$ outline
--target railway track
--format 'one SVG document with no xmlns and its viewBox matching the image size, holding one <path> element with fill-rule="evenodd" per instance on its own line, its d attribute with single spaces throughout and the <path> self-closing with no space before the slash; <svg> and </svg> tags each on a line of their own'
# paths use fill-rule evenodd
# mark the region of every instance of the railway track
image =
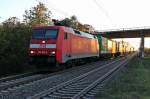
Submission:
<svg viewBox="0 0 150 99">
<path fill-rule="evenodd" d="M 9 89 L 15 87 L 19 86 L 20 85 L 26 84 L 34 81 L 46 78 L 54 75 L 63 73 L 69 71 L 70 71 L 70 68 L 69 70 L 62 71 L 55 73 L 44 74 L 36 72 L 22 74 L 13 76 L 11 76 L 0 79 L 0 92 L 3 91 L 7 90 L 9 87 Z M 79 66 L 80 67 L 76 67 L 72 68 L 71 71 L 77 70 L 78 68 L 81 69 L 86 69 L 87 66 L 82 66 L 82 68 Z M 111 60 L 107 61 L 104 61 L 99 64 L 101 65 L 107 63 L 105 62 L 113 61 Z M 96 67 L 93 67 L 95 66 L 89 68 L 91 68 L 91 69 Z M 92 64 L 94 63 L 89 63 Z"/>
<path fill-rule="evenodd" d="M 93 70 L 84 74 L 73 79 L 56 86 L 48 90 L 41 92 L 41 93 L 26 99 L 78 99 L 83 98 L 87 99 L 86 95 L 87 93 L 89 97 L 89 93 L 92 94 L 89 91 L 100 84 L 101 83 L 110 78 L 112 74 L 116 72 L 116 71 L 128 63 L 128 62 L 132 57 L 128 58 L 130 59 L 122 59 L 122 61 L 110 63 L 105 65 L 104 66 Z M 112 66 L 109 66 L 110 65 Z"/>
<path fill-rule="evenodd" d="M 74 67 L 73 68 L 58 72 L 45 77 L 37 80 L 33 80 L 31 76 L 32 81 L 28 82 L 24 82 L 19 84 L 20 85 L 16 84 L 15 86 L 11 87 L 4 88 L 4 89 L 0 91 L 0 99 L 36 99 L 40 98 L 46 99 L 50 99 L 54 97 L 54 99 L 57 98 L 59 99 L 63 97 L 66 98 L 71 99 L 71 98 L 76 99 L 76 97 L 74 98 L 73 97 L 82 92 L 81 88 L 83 89 L 87 88 L 87 86 L 91 85 L 90 90 L 93 88 L 93 83 L 92 85 L 93 80 L 96 84 L 95 80 L 96 82 L 100 78 L 110 70 L 112 70 L 118 64 L 123 60 L 127 60 L 128 58 L 126 59 L 124 56 L 124 58 L 102 62 L 101 61 L 99 62 L 89 64 L 84 66 Z M 80 90 L 75 90 L 77 91 L 78 92 L 71 92 L 71 91 L 75 89 L 71 89 L 73 88 L 77 88 L 80 87 Z M 80 85 L 84 85 L 85 86 L 80 86 Z M 68 96 L 68 95 L 72 95 L 73 96 Z M 94 84 L 97 86 L 99 85 Z M 36 75 L 34 76 L 39 76 L 37 75 Z M 50 91 L 54 90 L 53 91 L 53 92 Z M 94 72 L 95 70 L 95 74 Z M 96 72 L 97 70 L 97 74 Z M 93 77 L 94 75 L 94 79 Z M 80 91 L 79 93 L 78 91 Z M 99 67 L 101 68 L 98 68 Z M 86 81 L 88 82 L 85 82 Z M 68 90 L 69 89 L 71 90 Z M 82 97 L 82 94 L 81 95 Z"/>
<path fill-rule="evenodd" d="M 7 90 L 9 88 L 10 88 L 21 85 L 32 82 L 33 81 L 39 80 L 47 77 L 51 75 L 37 74 L 36 74 L 34 75 L 27 76 L 20 78 L 19 78 L 12 80 L 0 83 L 0 91 Z"/>
<path fill-rule="evenodd" d="M 15 75 L 6 77 L 0 78 L 0 84 L 6 82 L 17 79 L 29 76 L 33 75 L 37 72 L 29 72 L 31 73 L 27 73 Z"/>
</svg>

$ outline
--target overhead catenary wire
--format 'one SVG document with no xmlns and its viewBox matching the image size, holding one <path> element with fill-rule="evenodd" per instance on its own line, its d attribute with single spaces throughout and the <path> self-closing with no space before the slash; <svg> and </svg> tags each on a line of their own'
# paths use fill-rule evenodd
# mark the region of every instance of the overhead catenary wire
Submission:
<svg viewBox="0 0 150 99">
<path fill-rule="evenodd" d="M 104 10 L 104 6 L 103 8 L 101 4 L 100 6 L 100 3 L 96 0 L 92 0 L 93 2 L 99 9 L 100 10 L 101 10 L 103 14 L 104 12 L 104 14 L 111 23 L 112 25 L 116 27 L 117 26 L 112 20 L 107 10 L 105 8 Z"/>
<path fill-rule="evenodd" d="M 105 11 L 107 10 L 103 8 L 97 1 L 98 0 L 94 0 L 92 1 L 96 4 L 94 5 L 98 5 L 96 6 L 104 13 L 106 17 L 110 19 L 110 15 L 109 17 L 108 11 Z"/>
<path fill-rule="evenodd" d="M 52 2 L 49 1 L 51 0 L 36 0 L 36 2 L 43 2 L 47 5 L 48 4 L 51 6 L 47 6 L 50 8 L 60 14 L 66 17 L 70 16 L 69 15 L 68 13 L 57 8 L 56 7 Z M 53 6 L 54 6 L 54 7 L 53 8 Z"/>
<path fill-rule="evenodd" d="M 49 0 L 36 0 L 36 2 L 43 2 L 47 5 L 48 5 L 49 8 L 53 10 L 53 11 L 58 13 L 59 14 L 63 15 L 65 17 L 70 17 L 70 16 L 67 12 L 57 8 L 55 4 L 54 4 Z M 98 10 L 101 10 L 103 14 L 104 12 L 104 14 L 108 20 L 109 20 L 111 25 L 115 27 L 117 26 L 112 20 L 107 10 L 105 9 L 104 8 L 102 5 L 101 6 L 97 0 L 93 0 L 94 4 L 100 9 Z"/>
</svg>

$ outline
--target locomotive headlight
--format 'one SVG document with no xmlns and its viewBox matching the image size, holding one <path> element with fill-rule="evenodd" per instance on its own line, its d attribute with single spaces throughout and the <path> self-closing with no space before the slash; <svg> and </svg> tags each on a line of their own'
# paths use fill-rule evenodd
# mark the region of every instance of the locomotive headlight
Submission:
<svg viewBox="0 0 150 99">
<path fill-rule="evenodd" d="M 54 51 L 52 52 L 51 53 L 51 54 L 55 54 L 55 51 Z"/>
<path fill-rule="evenodd" d="M 35 51 L 30 51 L 31 54 L 35 53 L 33 52 Z"/>
<path fill-rule="evenodd" d="M 47 43 L 44 41 L 42 41 L 42 43 Z"/>
</svg>

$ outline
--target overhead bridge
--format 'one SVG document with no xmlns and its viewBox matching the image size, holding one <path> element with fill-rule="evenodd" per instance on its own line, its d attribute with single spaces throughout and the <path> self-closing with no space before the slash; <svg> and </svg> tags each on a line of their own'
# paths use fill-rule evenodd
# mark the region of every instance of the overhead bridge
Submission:
<svg viewBox="0 0 150 99">
<path fill-rule="evenodd" d="M 98 31 L 95 33 L 102 35 L 104 37 L 112 39 L 121 38 L 141 38 L 140 51 L 140 56 L 143 57 L 144 57 L 144 37 L 150 37 L 150 27 L 145 27 L 141 28 L 128 28 L 124 29 L 112 30 Z"/>
</svg>

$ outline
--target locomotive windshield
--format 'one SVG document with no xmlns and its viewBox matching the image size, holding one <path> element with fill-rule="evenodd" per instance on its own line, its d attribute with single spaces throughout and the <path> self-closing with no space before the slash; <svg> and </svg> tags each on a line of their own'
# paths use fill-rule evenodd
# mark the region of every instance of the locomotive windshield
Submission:
<svg viewBox="0 0 150 99">
<path fill-rule="evenodd" d="M 58 30 L 53 29 L 47 30 L 40 29 L 42 30 L 39 29 L 35 29 L 34 31 L 33 29 L 32 38 L 39 39 L 56 39 L 57 38 L 57 34 Z"/>
<path fill-rule="evenodd" d="M 45 38 L 47 38 L 56 39 L 57 35 L 57 30 L 46 30 L 45 34 Z"/>
</svg>

